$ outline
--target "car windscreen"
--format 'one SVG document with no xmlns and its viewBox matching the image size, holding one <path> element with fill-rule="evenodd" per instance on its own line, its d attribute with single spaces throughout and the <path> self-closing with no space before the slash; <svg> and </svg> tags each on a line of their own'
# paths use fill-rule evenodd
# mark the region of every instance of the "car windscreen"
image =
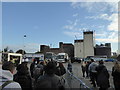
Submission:
<svg viewBox="0 0 120 90">
<path fill-rule="evenodd" d="M 58 54 L 57 59 L 64 59 L 64 55 L 59 55 Z"/>
</svg>

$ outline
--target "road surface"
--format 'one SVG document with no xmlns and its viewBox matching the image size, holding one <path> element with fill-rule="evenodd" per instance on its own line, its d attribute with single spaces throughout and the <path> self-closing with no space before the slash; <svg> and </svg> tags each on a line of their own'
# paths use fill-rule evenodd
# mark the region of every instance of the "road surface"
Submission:
<svg viewBox="0 0 120 90">
<path fill-rule="evenodd" d="M 76 63 L 72 63 L 73 70 L 73 74 L 85 83 L 88 87 L 93 88 L 91 84 L 90 83 L 89 78 L 85 78 L 87 77 L 84 78 L 82 77 L 81 64 L 79 63 L 74 62 Z M 114 64 L 112 63 L 114 62 L 105 62 L 105 66 L 106 66 L 109 72 L 110 76 L 110 87 L 113 88 L 114 87 L 113 82 L 113 80 L 111 74 L 112 68 Z M 75 85 L 79 82 L 74 79 L 75 81 L 74 80 L 75 84 Z M 65 63 L 64 66 L 67 67 L 67 63 Z M 96 87 L 95 90 L 97 90 Z"/>
</svg>

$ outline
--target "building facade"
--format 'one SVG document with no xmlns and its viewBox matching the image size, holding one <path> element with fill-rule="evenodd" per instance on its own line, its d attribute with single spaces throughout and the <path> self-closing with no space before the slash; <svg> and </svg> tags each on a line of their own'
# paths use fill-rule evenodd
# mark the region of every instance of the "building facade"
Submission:
<svg viewBox="0 0 120 90">
<path fill-rule="evenodd" d="M 84 39 L 83 46 L 83 50 L 84 52 L 83 51 L 84 57 L 85 58 L 88 56 L 94 56 L 94 46 L 93 35 L 93 31 L 87 31 L 82 33 L 84 33 Z"/>
<path fill-rule="evenodd" d="M 84 58 L 83 49 L 83 40 L 75 40 L 74 43 L 74 48 L 75 54 L 74 52 L 74 57 Z"/>
<path fill-rule="evenodd" d="M 68 54 L 69 58 L 73 58 L 74 56 L 74 45 L 71 43 L 64 43 L 60 42 L 61 44 L 60 43 L 61 46 L 60 47 L 63 52 Z"/>
<path fill-rule="evenodd" d="M 94 49 L 96 57 L 97 56 L 99 56 L 106 55 L 108 58 L 111 57 L 111 44 L 109 43 L 104 43 L 106 44 L 96 45 Z"/>
<path fill-rule="evenodd" d="M 61 51 L 62 53 L 62 49 L 60 48 L 50 48 L 49 46 L 45 45 L 40 45 L 40 52 L 43 52 L 41 53 L 46 54 L 46 52 L 52 52 L 56 54 L 60 53 Z"/>
<path fill-rule="evenodd" d="M 45 45 L 40 45 L 40 52 L 41 52 L 45 54 L 47 53 L 45 52 L 52 52 L 56 54 L 61 53 L 67 53 L 70 58 L 74 57 L 74 45 L 71 43 L 67 43 L 59 42 L 59 48 L 50 48 L 49 46 Z"/>
<path fill-rule="evenodd" d="M 74 43 L 74 53 L 75 57 L 82 58 L 86 58 L 88 56 L 94 56 L 94 45 L 93 41 L 94 43 L 93 38 L 93 31 L 85 31 L 87 32 L 83 32 L 83 35 L 84 39 L 82 40 L 75 40 Z"/>
</svg>

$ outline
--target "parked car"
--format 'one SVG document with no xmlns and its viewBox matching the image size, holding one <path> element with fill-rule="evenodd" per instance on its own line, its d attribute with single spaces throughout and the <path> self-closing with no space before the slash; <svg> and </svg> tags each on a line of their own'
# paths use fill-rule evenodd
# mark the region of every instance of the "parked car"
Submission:
<svg viewBox="0 0 120 90">
<path fill-rule="evenodd" d="M 75 57 L 71 59 L 71 63 L 75 62 L 82 63 L 80 62 L 84 59 Z"/>
<path fill-rule="evenodd" d="M 84 58 L 83 61 L 91 61 L 91 58 Z"/>
<path fill-rule="evenodd" d="M 103 61 L 107 62 L 113 62 L 117 60 L 115 59 L 108 59 Z"/>
</svg>

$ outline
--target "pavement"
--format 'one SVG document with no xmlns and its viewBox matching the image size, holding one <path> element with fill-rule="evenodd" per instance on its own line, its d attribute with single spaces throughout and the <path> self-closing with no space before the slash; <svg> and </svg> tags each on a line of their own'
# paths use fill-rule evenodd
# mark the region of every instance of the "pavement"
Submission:
<svg viewBox="0 0 120 90">
<path fill-rule="evenodd" d="M 72 65 L 73 66 L 73 75 L 82 81 L 84 84 L 91 88 L 92 90 L 98 90 L 98 87 L 96 88 L 93 87 L 91 84 L 90 79 L 89 78 L 86 78 L 86 77 L 84 78 L 82 76 L 81 64 L 78 63 L 74 63 Z M 109 88 L 111 90 L 111 88 L 113 88 L 115 86 L 113 85 L 113 79 L 111 75 L 111 71 L 112 71 L 113 63 L 112 62 L 105 62 L 105 65 L 107 67 L 108 70 L 110 75 L 110 79 L 109 80 L 110 80 L 110 88 Z M 73 82 L 74 82 L 74 86 L 75 88 L 80 87 L 77 84 L 81 84 L 78 82 L 78 80 L 75 79 L 71 79 L 74 80 Z M 67 66 L 67 63 L 63 65 L 66 67 Z M 71 86 L 71 85 L 70 85 Z M 75 87 L 76 86 L 76 87 Z M 113 90 L 113 89 L 112 90 Z"/>
</svg>

